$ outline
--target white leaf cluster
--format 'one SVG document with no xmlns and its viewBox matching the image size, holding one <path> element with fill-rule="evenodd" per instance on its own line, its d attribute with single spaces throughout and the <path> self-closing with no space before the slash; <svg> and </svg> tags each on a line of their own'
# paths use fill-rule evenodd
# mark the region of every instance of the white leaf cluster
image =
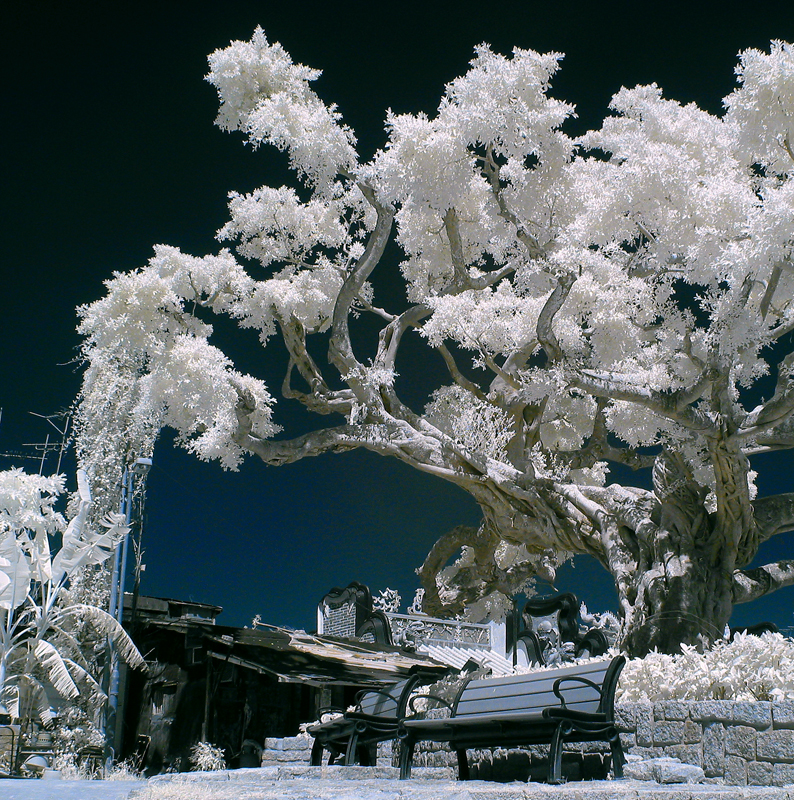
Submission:
<svg viewBox="0 0 794 800">
<path fill-rule="evenodd" d="M 132 273 L 118 274 L 107 283 L 108 296 L 82 309 L 80 332 L 86 336 L 84 351 L 88 364 L 79 416 L 81 463 L 93 478 L 120 474 L 118 458 L 124 463 L 146 453 L 163 424 L 175 428 L 186 447 L 203 459 L 218 459 L 225 468 L 236 469 L 243 454 L 232 438 L 237 428 L 236 406 L 240 390 L 248 392 L 257 402 L 252 425 L 254 434 L 268 437 L 278 429 L 271 421 L 272 398 L 262 382 L 234 369 L 230 359 L 208 341 L 213 329 L 192 312 L 201 304 L 242 317 L 245 303 L 254 285 L 228 252 L 202 259 L 184 255 L 177 248 L 159 247 L 147 266 Z M 117 392 L 125 392 L 123 414 L 119 414 Z"/>
<path fill-rule="evenodd" d="M 352 171 L 356 168 L 355 136 L 342 122 L 334 106 L 327 107 L 308 86 L 321 75 L 319 71 L 295 64 L 280 44 L 269 44 L 262 28 L 257 28 L 250 42 L 234 41 L 227 48 L 218 50 L 209 56 L 210 73 L 205 77 L 218 91 L 220 107 L 216 123 L 223 131 L 241 130 L 255 147 L 264 142 L 288 151 L 291 164 L 311 185 L 323 189 L 330 187 L 339 172 Z"/>
<path fill-rule="evenodd" d="M 52 572 L 49 537 L 65 528 L 65 519 L 55 508 L 55 503 L 64 489 L 64 476 L 45 477 L 25 474 L 20 468 L 0 472 L 0 609 L 14 610 L 28 597 L 31 581 L 51 580 Z"/>
<path fill-rule="evenodd" d="M 483 454 L 494 459 L 504 458 L 506 448 L 513 434 L 511 421 L 501 409 L 476 397 L 458 385 L 453 385 L 440 388 L 434 392 L 424 412 L 427 420 L 471 451 Z"/>
<path fill-rule="evenodd" d="M 794 50 L 792 44 L 781 41 L 772 41 L 769 54 L 754 48 L 742 52 L 736 71 L 741 86 L 724 100 L 728 112 L 727 119 L 735 126 L 739 149 L 745 159 L 762 165 L 774 173 L 791 175 L 794 168 L 794 159 L 791 154 L 794 147 Z"/>
<path fill-rule="evenodd" d="M 223 749 L 208 742 L 201 741 L 192 746 L 190 753 L 190 761 L 193 766 L 194 771 L 216 771 L 226 769 L 226 763 Z"/>
<path fill-rule="evenodd" d="M 617 701 L 707 700 L 716 699 L 745 701 L 794 699 L 794 642 L 776 633 L 765 633 L 759 636 L 738 633 L 732 641 L 720 640 L 710 649 L 700 654 L 695 648 L 683 646 L 681 654 L 671 656 L 653 652 L 641 659 L 630 659 L 624 667 L 616 696 Z"/>
</svg>

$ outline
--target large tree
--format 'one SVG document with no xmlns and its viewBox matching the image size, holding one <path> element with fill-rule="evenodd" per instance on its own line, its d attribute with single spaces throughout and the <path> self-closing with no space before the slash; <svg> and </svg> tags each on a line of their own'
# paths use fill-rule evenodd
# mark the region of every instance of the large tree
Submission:
<svg viewBox="0 0 794 800">
<path fill-rule="evenodd" d="M 794 561 L 746 569 L 763 541 L 794 528 L 794 493 L 757 499 L 747 455 L 794 446 L 794 357 L 790 350 L 794 321 L 794 49 L 782 42 L 740 54 L 737 86 L 720 117 L 666 98 L 655 84 L 618 91 L 601 128 L 574 140 L 564 130 L 574 108 L 548 95 L 561 56 L 516 49 L 509 58 L 480 45 L 467 73 L 447 86 L 435 116 L 387 114 L 387 143 L 368 163 L 358 157 L 355 135 L 309 86 L 320 72 L 293 63 L 286 51 L 257 30 L 252 38 L 211 54 L 209 79 L 220 95 L 219 127 L 286 151 L 296 184 L 230 196 L 230 220 L 217 234 L 237 249 L 199 258 L 162 245 L 145 267 L 109 279 L 105 298 L 81 309 L 87 366 L 79 410 L 79 452 L 99 491 L 109 497 L 124 463 L 148 452 L 162 426 L 172 426 L 187 449 L 234 469 L 247 452 L 274 466 L 323 453 L 365 448 L 455 483 L 473 496 L 484 514 L 479 529 L 459 528 L 440 537 L 420 571 L 429 612 L 453 614 L 495 592 L 509 595 L 534 575 L 549 577 L 570 554 L 589 553 L 612 574 L 619 599 L 625 649 L 637 654 L 721 636 L 733 606 L 794 583 Z M 211 338 L 213 314 L 258 331 L 262 346 L 279 336 L 290 355 L 280 394 L 332 420 L 297 438 L 284 437 L 270 415 L 275 401 L 260 377 L 239 371 Z M 652 470 L 653 490 L 607 482 L 611 464 Z M 404 399 L 433 369 L 445 372 L 422 409 Z M 427 347 L 427 358 L 402 355 L 409 335 Z M 404 296 L 387 288 L 402 276 Z"/>
</svg>

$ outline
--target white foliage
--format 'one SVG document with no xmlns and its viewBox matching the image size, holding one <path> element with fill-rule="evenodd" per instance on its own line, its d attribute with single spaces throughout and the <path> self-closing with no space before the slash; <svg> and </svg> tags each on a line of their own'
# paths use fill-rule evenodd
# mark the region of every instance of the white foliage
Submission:
<svg viewBox="0 0 794 800">
<path fill-rule="evenodd" d="M 223 749 L 207 742 L 201 741 L 192 746 L 190 753 L 190 761 L 195 771 L 216 771 L 226 769 L 226 763 Z"/>
<path fill-rule="evenodd" d="M 78 452 L 81 462 L 95 481 L 108 474 L 120 474 L 124 462 L 150 453 L 155 436 L 164 423 L 175 427 L 185 445 L 203 459 L 218 459 L 225 468 L 236 468 L 243 453 L 231 438 L 237 424 L 235 411 L 240 389 L 249 392 L 256 402 L 252 432 L 267 437 L 279 429 L 270 420 L 271 396 L 261 381 L 236 371 L 227 357 L 207 341 L 213 329 L 191 313 L 190 303 L 205 303 L 216 310 L 244 315 L 240 302 L 252 289 L 252 282 L 228 253 L 202 259 L 186 256 L 173 247 L 158 247 L 147 267 L 124 275 L 116 275 L 108 284 L 107 297 L 81 310 L 83 319 L 79 330 L 86 336 L 84 351 L 89 362 L 78 418 Z M 108 388 L 122 382 L 119 400 L 108 402 Z M 103 486 L 102 496 L 110 492 L 110 486 Z"/>
<path fill-rule="evenodd" d="M 710 649 L 701 654 L 695 648 L 684 646 L 681 654 L 672 656 L 653 652 L 642 659 L 630 659 L 626 664 L 621 675 L 616 701 L 704 700 L 719 699 L 744 701 L 765 700 L 794 700 L 794 642 L 775 633 L 765 633 L 760 636 L 737 634 L 732 642 L 719 641 Z"/>
<path fill-rule="evenodd" d="M 504 456 L 504 451 L 512 435 L 510 421 L 504 413 L 497 407 L 481 400 L 457 385 L 437 389 L 425 409 L 425 415 L 428 420 L 470 450 L 498 459 Z"/>
<path fill-rule="evenodd" d="M 100 563 L 108 557 L 127 531 L 122 515 L 113 515 L 97 528 L 89 520 L 90 495 L 86 475 L 81 472 L 78 477 L 78 502 L 72 504 L 74 515 L 68 524 L 54 506 L 64 487 L 64 476 L 46 477 L 28 475 L 17 469 L 0 472 L 0 698 L 19 710 L 21 695 L 26 692 L 36 701 L 40 718 L 48 725 L 51 716 L 42 676 L 65 698 L 76 698 L 84 688 L 92 701 L 100 701 L 105 698 L 96 680 L 89 674 L 86 655 L 80 652 L 74 633 L 77 624 L 87 625 L 113 641 L 121 658 L 133 667 L 143 668 L 146 664 L 126 632 L 116 620 L 100 608 L 74 602 L 67 588 L 68 579 L 81 567 Z M 61 549 L 53 556 L 50 549 L 50 537 L 62 532 Z"/>
<path fill-rule="evenodd" d="M 780 41 L 772 41 L 769 55 L 753 48 L 740 53 L 740 63 L 736 71 L 741 86 L 725 99 L 725 104 L 728 109 L 728 120 L 735 125 L 737 140 L 742 155 L 750 162 L 760 163 L 774 172 L 791 174 L 794 167 L 794 159 L 791 155 L 794 143 L 794 49 L 791 44 Z"/>
<path fill-rule="evenodd" d="M 321 75 L 319 71 L 293 64 L 289 54 L 277 43 L 270 46 L 262 29 L 257 28 L 250 42 L 235 41 L 228 47 L 209 55 L 210 71 L 206 79 L 216 87 L 221 102 L 216 124 L 225 131 L 239 130 L 245 133 L 252 144 L 268 143 L 289 152 L 291 165 L 314 186 L 327 187 L 340 170 L 354 170 L 356 163 L 355 138 L 349 128 L 341 124 L 340 116 L 333 106 L 327 107 L 308 86 Z"/>
</svg>

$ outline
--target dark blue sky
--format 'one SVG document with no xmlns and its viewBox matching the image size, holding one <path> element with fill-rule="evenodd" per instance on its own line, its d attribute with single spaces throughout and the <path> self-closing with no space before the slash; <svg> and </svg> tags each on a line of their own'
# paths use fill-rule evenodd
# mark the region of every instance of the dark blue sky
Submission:
<svg viewBox="0 0 794 800">
<path fill-rule="evenodd" d="M 69 406 L 79 386 L 75 306 L 97 299 L 110 273 L 143 265 L 156 242 L 176 245 L 196 255 L 218 250 L 213 234 L 226 220 L 226 192 L 282 183 L 284 159 L 265 149 L 255 153 L 212 125 L 216 110 L 215 90 L 204 81 L 207 54 L 234 39 L 249 39 L 257 24 L 301 62 L 325 71 L 315 88 L 326 101 L 336 102 L 367 157 L 383 143 L 384 110 L 433 113 L 446 83 L 464 71 L 475 45 L 485 40 L 504 53 L 514 46 L 567 53 L 552 94 L 578 105 L 574 132 L 596 126 L 619 86 L 657 81 L 668 96 L 718 112 L 721 98 L 733 89 L 736 52 L 749 46 L 767 48 L 770 38 L 794 38 L 794 12 L 785 13 L 779 0 L 754 2 L 750 19 L 746 2 L 699 2 L 696 16 L 683 4 L 464 2 L 379 4 L 310 2 L 70 4 L 59 2 L 14 3 L 3 11 L 3 51 L 6 75 L 3 134 L 4 341 L 0 353 L 0 452 L 31 455 L 25 443 L 42 441 L 51 428 L 28 412 L 51 414 Z M 225 624 L 247 624 L 257 612 L 267 621 L 312 628 L 316 602 L 329 587 L 360 579 L 375 589 L 396 587 L 409 602 L 416 584 L 413 573 L 438 535 L 460 523 L 477 524 L 478 510 L 466 493 L 396 462 L 365 452 L 323 457 L 276 469 L 249 459 L 238 473 L 226 473 L 171 447 L 167 435 L 155 451 L 146 507 L 144 593 L 222 604 Z M 609 578 L 597 565 L 581 562 L 560 581 L 560 588 L 576 590 L 593 610 L 615 605 Z M 738 608 L 734 620 L 744 623 L 765 619 L 792 625 L 794 590 L 788 588 L 763 603 Z M 763 494 L 791 490 L 791 456 L 760 460 Z M 278 351 L 265 362 L 244 344 L 240 352 L 263 374 L 281 378 Z M 769 558 L 794 557 L 794 539 L 767 546 Z M 36 467 L 32 460 L 2 456 L 0 466 Z M 281 423 L 304 425 L 301 413 L 285 409 Z"/>
</svg>

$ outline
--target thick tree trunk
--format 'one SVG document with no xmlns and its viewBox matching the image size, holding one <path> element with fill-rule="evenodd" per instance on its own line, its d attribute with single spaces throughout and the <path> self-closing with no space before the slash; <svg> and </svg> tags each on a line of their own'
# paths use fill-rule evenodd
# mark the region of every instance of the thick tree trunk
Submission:
<svg viewBox="0 0 794 800">
<path fill-rule="evenodd" d="M 697 551 L 689 552 L 677 541 L 678 547 L 670 548 L 667 559 L 654 562 L 638 578 L 636 595 L 627 598 L 630 612 L 625 615 L 622 648 L 632 656 L 643 656 L 653 650 L 668 653 L 679 652 L 681 645 L 705 646 L 722 637 L 732 611 L 732 575 L 725 576 L 711 558 Z"/>
<path fill-rule="evenodd" d="M 611 574 L 615 582 L 623 624 L 621 648 L 631 656 L 642 656 L 655 649 L 667 653 L 679 652 L 682 644 L 703 647 L 722 637 L 733 608 L 737 548 L 731 543 L 739 534 L 717 524 L 717 515 L 706 510 L 705 491 L 691 481 L 669 460 L 655 469 L 653 493 L 611 487 L 595 492 L 583 491 L 597 498 L 604 517 L 598 525 L 573 515 L 558 490 L 518 500 L 491 487 L 490 493 L 476 492 L 485 519 L 480 529 L 457 528 L 440 539 L 419 571 L 425 591 L 425 608 L 430 614 L 457 615 L 479 598 L 497 590 L 508 596 L 533 574 L 554 581 L 555 553 L 586 553 L 596 557 Z M 585 585 L 574 589 L 591 608 L 594 602 Z M 514 546 L 513 561 L 504 558 L 504 545 Z M 449 568 L 447 562 L 463 548 L 463 556 Z M 587 497 L 579 496 L 586 510 Z"/>
</svg>

